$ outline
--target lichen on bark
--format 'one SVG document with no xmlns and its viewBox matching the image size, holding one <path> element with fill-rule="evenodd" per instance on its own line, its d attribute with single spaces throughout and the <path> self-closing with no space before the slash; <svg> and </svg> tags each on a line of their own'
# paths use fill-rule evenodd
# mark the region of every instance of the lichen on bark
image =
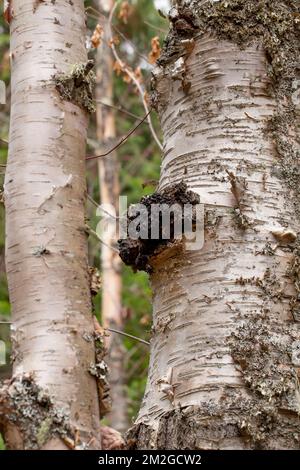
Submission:
<svg viewBox="0 0 300 470">
<path fill-rule="evenodd" d="M 72 68 L 69 74 L 57 74 L 53 77 L 57 91 L 64 100 L 70 101 L 90 113 L 95 113 L 95 106 L 93 100 L 93 89 L 95 82 L 95 76 L 92 70 L 94 66 L 94 60 L 88 60 L 87 63 L 75 64 Z"/>
<path fill-rule="evenodd" d="M 166 67 L 168 63 L 174 62 L 174 58 L 185 54 L 183 37 L 193 38 L 198 37 L 206 33 L 211 33 L 222 39 L 231 41 L 244 49 L 251 44 L 262 42 L 265 52 L 267 63 L 267 72 L 270 80 L 269 91 L 277 100 L 278 108 L 276 114 L 266 122 L 266 130 L 274 141 L 278 154 L 278 161 L 274 166 L 274 171 L 283 178 L 287 187 L 287 198 L 292 193 L 295 212 L 300 217 L 300 189 L 298 184 L 300 177 L 300 153 L 299 144 L 296 148 L 291 137 L 295 138 L 295 123 L 297 119 L 297 105 L 299 114 L 299 102 L 295 103 L 292 98 L 300 87 L 300 8 L 298 0 L 223 0 L 216 2 L 175 0 L 169 16 L 172 26 L 161 57 L 157 64 Z M 181 29 L 177 27 L 183 21 L 188 22 L 192 27 Z M 154 106 L 158 100 L 154 90 L 152 100 Z"/>
<path fill-rule="evenodd" d="M 297 364 L 293 360 L 298 341 L 298 332 L 296 327 L 283 326 L 269 319 L 267 315 L 258 315 L 245 319 L 242 323 L 229 338 L 229 343 L 233 359 L 241 370 L 244 379 L 252 394 L 247 407 L 241 413 L 239 419 L 240 429 L 249 436 L 253 445 L 263 444 L 268 447 L 268 439 L 274 439 L 274 433 L 285 435 L 286 445 L 292 434 L 287 432 L 282 424 L 284 414 L 288 413 L 290 417 L 290 425 L 294 423 L 294 433 L 293 437 L 299 444 L 300 436 L 297 431 L 297 424 L 300 413 L 300 397 L 299 384 L 295 368 Z"/>
<path fill-rule="evenodd" d="M 298 238 L 297 241 L 292 249 L 292 256 L 288 268 L 286 272 L 286 276 L 293 282 L 294 288 L 295 293 L 290 300 L 290 307 L 293 318 L 295 322 L 300 323 L 300 241 Z"/>
<path fill-rule="evenodd" d="M 61 439 L 64 444 L 74 441 L 75 431 L 71 426 L 69 422 L 69 417 L 64 409 L 55 406 L 51 397 L 47 391 L 42 389 L 36 382 L 33 374 L 26 374 L 16 377 L 6 382 L 0 390 L 0 421 L 4 426 L 5 431 L 9 430 L 10 426 L 16 426 L 19 434 L 20 449 L 42 449 L 44 445 L 52 439 L 56 438 Z M 8 431 L 7 442 L 8 447 L 10 442 Z M 17 432 L 15 427 L 14 433 Z"/>
</svg>

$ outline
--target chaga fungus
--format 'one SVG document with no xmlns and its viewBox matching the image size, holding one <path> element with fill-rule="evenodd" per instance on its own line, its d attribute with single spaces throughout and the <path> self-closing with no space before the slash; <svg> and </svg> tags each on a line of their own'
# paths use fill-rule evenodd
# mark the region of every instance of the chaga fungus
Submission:
<svg viewBox="0 0 300 470">
<path fill-rule="evenodd" d="M 158 191 L 148 196 L 143 197 L 140 202 L 147 210 L 148 217 L 143 222 L 142 217 L 140 224 L 137 224 L 138 228 L 138 233 L 142 234 L 135 239 L 129 237 L 128 230 L 129 225 L 135 222 L 140 215 L 139 213 L 132 216 L 129 209 L 127 213 L 127 238 L 118 240 L 119 252 L 120 256 L 125 264 L 132 267 L 134 271 L 145 271 L 148 273 L 152 273 L 151 258 L 169 246 L 175 240 L 174 235 L 174 231 L 175 223 L 179 221 L 175 217 L 181 217 L 182 221 L 182 229 L 184 222 L 184 214 L 183 210 L 179 213 L 170 211 L 170 221 L 167 228 L 162 223 L 162 219 L 159 220 L 159 237 L 155 238 L 151 237 L 151 208 L 164 205 L 170 208 L 175 205 L 183 209 L 184 205 L 195 206 L 200 203 L 200 199 L 199 195 L 189 190 L 184 182 L 180 182 Z M 196 221 L 195 211 L 193 211 L 193 227 Z M 149 234 L 147 238 L 143 234 Z"/>
</svg>

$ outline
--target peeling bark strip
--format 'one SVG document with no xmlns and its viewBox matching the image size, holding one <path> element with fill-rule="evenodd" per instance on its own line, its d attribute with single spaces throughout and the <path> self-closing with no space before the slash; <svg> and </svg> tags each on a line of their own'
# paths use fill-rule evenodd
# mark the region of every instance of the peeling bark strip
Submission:
<svg viewBox="0 0 300 470">
<path fill-rule="evenodd" d="M 4 388 L 1 400 L 6 405 L 7 392 L 12 413 L 6 414 L 5 433 L 8 446 L 13 449 L 27 448 L 59 449 L 71 446 L 100 448 L 99 423 L 99 407 L 96 381 L 89 372 L 90 365 L 95 362 L 94 342 L 84 339 L 94 331 L 92 318 L 87 259 L 87 243 L 85 231 L 85 146 L 87 123 L 87 113 L 71 101 L 61 100 L 52 77 L 58 73 L 68 74 L 74 65 L 87 63 L 85 43 L 84 0 L 35 2 L 31 0 L 13 0 L 14 17 L 11 24 L 12 82 L 12 100 L 9 155 L 5 185 L 6 225 L 6 261 L 13 320 L 13 376 L 11 384 Z M 40 401 L 41 396 L 48 397 L 45 403 Z"/>
<path fill-rule="evenodd" d="M 129 443 L 134 448 L 183 449 L 300 449 L 299 415 L 300 411 L 299 366 L 300 333 L 299 262 L 300 201 L 299 192 L 299 103 L 294 98 L 295 86 L 299 83 L 300 23 L 299 1 L 289 0 L 230 0 L 215 2 L 187 0 L 173 2 L 170 18 L 172 25 L 164 51 L 155 70 L 153 101 L 157 105 L 164 134 L 164 153 L 160 184 L 160 191 L 184 179 L 190 189 L 198 193 L 206 208 L 205 244 L 201 252 L 187 252 L 157 260 L 152 278 L 154 294 L 154 320 L 149 377 L 143 404 L 135 426 L 129 433 Z"/>
</svg>

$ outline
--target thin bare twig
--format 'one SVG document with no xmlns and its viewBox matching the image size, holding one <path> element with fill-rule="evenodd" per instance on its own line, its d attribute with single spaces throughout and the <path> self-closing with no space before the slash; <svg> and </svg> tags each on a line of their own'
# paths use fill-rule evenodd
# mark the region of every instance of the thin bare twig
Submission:
<svg viewBox="0 0 300 470">
<path fill-rule="evenodd" d="M 112 27 L 123 39 L 129 43 L 136 52 L 139 57 L 140 57 L 148 63 L 149 63 L 148 58 L 139 51 L 137 47 L 131 40 L 127 38 L 125 34 L 118 29 L 115 25 L 112 25 Z M 99 20 L 99 17 L 103 17 L 107 22 L 109 20 L 108 19 L 104 14 L 99 12 L 95 8 L 90 6 L 85 9 L 86 14 L 90 17 Z M 94 13 L 88 13 L 88 11 L 92 11 Z"/>
<path fill-rule="evenodd" d="M 131 40 L 127 38 L 125 34 L 120 31 L 115 25 L 112 25 L 112 28 L 127 42 L 128 42 L 135 51 L 138 56 L 143 59 L 146 63 L 150 64 L 150 63 L 147 57 L 140 52 L 137 47 Z"/>
<path fill-rule="evenodd" d="M 87 193 L 87 198 L 95 207 L 100 208 L 103 213 L 107 215 L 111 218 L 115 220 L 118 220 L 122 217 L 115 216 L 111 214 L 104 209 L 103 208 L 100 204 L 99 202 L 99 204 L 88 194 Z"/>
<path fill-rule="evenodd" d="M 155 30 L 156 30 L 166 35 L 168 32 L 168 31 L 158 27 L 149 22 L 145 20 L 142 22 L 148 26 L 149 26 Z"/>
<path fill-rule="evenodd" d="M 94 206 L 98 208 L 100 206 L 100 202 L 99 204 L 88 194 L 87 193 L 87 198 Z"/>
<path fill-rule="evenodd" d="M 0 138 L 0 142 L 6 144 L 4 145 L 8 145 L 8 141 L 2 138 Z"/>
<path fill-rule="evenodd" d="M 137 88 L 141 96 L 142 102 L 144 107 L 147 114 L 147 119 L 149 124 L 150 130 L 154 139 L 161 151 L 163 150 L 162 145 L 156 133 L 150 116 L 150 112 L 145 97 L 145 91 L 135 76 L 135 75 L 126 65 L 121 59 L 116 49 L 113 38 L 112 31 L 112 23 L 113 17 L 120 0 L 117 0 L 114 6 L 111 11 L 108 22 L 110 32 L 111 40 L 111 48 L 114 56 L 116 60 L 119 64 L 122 70 L 125 71 Z"/>
<path fill-rule="evenodd" d="M 150 346 L 150 343 L 145 340 L 142 339 L 124 332 L 111 328 L 104 328 L 108 331 L 119 334 L 124 336 L 135 340 L 143 344 L 147 344 L 145 345 Z"/>
<path fill-rule="evenodd" d="M 125 136 L 120 140 L 120 142 L 108 151 L 103 154 L 98 155 L 94 156 L 88 156 L 87 155 L 86 160 L 91 160 L 101 158 L 107 156 L 117 149 L 121 146 L 122 146 L 125 141 L 144 123 L 149 116 L 151 111 L 151 109 L 150 109 L 143 119 Z"/>
<path fill-rule="evenodd" d="M 97 20 L 99 20 L 99 17 L 105 17 L 104 13 L 103 13 L 99 11 L 95 8 L 91 6 L 89 6 L 85 8 L 85 11 L 86 15 Z M 89 13 L 89 11 L 91 12 L 93 13 Z"/>
<path fill-rule="evenodd" d="M 93 235 L 99 242 L 105 246 L 115 252 L 119 254 L 119 251 L 115 248 L 109 245 L 100 238 L 96 231 L 95 231 L 90 227 L 88 227 L 88 230 L 89 234 Z"/>
<path fill-rule="evenodd" d="M 96 102 L 102 105 L 116 110 L 133 118 L 141 121 L 143 118 L 133 113 L 132 113 L 120 106 L 112 105 L 100 100 L 96 100 Z M 149 122 L 145 123 L 148 124 L 148 123 Z"/>
</svg>

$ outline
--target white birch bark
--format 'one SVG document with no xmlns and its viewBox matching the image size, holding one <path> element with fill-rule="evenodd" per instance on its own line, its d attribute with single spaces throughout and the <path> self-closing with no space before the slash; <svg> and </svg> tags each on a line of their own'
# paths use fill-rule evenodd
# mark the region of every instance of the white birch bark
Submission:
<svg viewBox="0 0 300 470">
<path fill-rule="evenodd" d="M 79 105 L 62 99 L 55 87 L 54 76 L 61 73 L 70 74 L 71 69 L 86 62 L 84 0 L 42 2 L 30 0 L 12 0 L 13 17 L 11 27 L 12 98 L 9 154 L 5 185 L 6 227 L 6 260 L 13 324 L 13 379 L 2 391 L 1 422 L 5 421 L 5 436 L 8 447 L 15 449 L 26 448 L 58 449 L 77 446 L 99 447 L 99 406 L 95 379 L 88 372 L 95 359 L 87 261 L 87 243 L 85 229 L 85 145 L 88 115 Z"/>
<path fill-rule="evenodd" d="M 129 434 L 132 445 L 138 448 L 181 449 L 241 449 L 258 448 L 299 449 L 299 414 L 300 410 L 299 377 L 299 189 L 299 103 L 293 102 L 293 84 L 298 77 L 295 66 L 299 44 L 299 30 L 294 22 L 299 8 L 295 2 L 283 1 L 269 2 L 239 1 L 215 2 L 177 1 L 170 13 L 173 26 L 162 58 L 154 73 L 156 102 L 164 135 L 164 154 L 161 172 L 160 189 L 184 180 L 190 189 L 198 193 L 206 207 L 205 242 L 202 251 L 165 251 L 153 260 L 152 288 L 154 293 L 153 332 L 148 383 L 143 403 L 135 426 Z M 281 37 L 279 26 L 288 30 Z M 264 23 L 271 23 L 269 34 Z M 242 20 L 238 22 L 240 10 Z"/>
</svg>

